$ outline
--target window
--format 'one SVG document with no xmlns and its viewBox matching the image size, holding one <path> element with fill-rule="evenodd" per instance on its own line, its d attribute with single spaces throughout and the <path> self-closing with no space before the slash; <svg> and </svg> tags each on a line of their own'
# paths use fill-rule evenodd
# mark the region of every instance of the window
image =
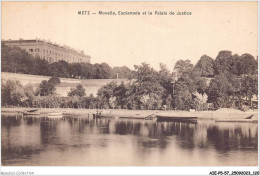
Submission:
<svg viewBox="0 0 260 176">
<path fill-rule="evenodd" d="M 33 52 L 33 49 L 29 49 L 29 52 Z"/>
<path fill-rule="evenodd" d="M 40 50 L 41 49 L 37 48 L 36 47 L 35 52 L 39 52 Z"/>
</svg>

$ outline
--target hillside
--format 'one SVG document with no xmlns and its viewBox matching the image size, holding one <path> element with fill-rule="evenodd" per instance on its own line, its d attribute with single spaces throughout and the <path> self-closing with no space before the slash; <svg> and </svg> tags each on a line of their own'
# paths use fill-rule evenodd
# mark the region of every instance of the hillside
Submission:
<svg viewBox="0 0 260 176">
<path fill-rule="evenodd" d="M 126 82 L 128 80 L 124 79 L 87 79 L 83 80 L 79 79 L 61 78 L 60 77 L 61 83 L 60 85 L 56 87 L 56 92 L 61 96 L 67 96 L 67 93 L 71 90 L 69 89 L 73 88 L 77 86 L 75 85 L 82 84 L 86 91 L 86 95 L 90 95 L 91 94 L 96 95 L 99 88 L 100 88 L 104 85 L 112 81 L 116 81 L 117 83 L 121 83 L 122 81 Z M 5 72 L 1 72 L 2 83 L 3 82 L 7 81 L 8 79 L 13 80 L 19 80 L 23 86 L 24 85 L 31 84 L 34 88 L 35 89 L 37 88 L 42 80 L 46 80 L 50 79 L 50 76 L 43 76 L 24 74 L 11 73 Z"/>
</svg>

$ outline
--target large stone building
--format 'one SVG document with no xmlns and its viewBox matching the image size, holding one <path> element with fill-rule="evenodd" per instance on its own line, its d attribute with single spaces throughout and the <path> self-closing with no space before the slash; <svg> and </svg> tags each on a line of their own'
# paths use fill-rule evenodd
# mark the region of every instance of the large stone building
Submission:
<svg viewBox="0 0 260 176">
<path fill-rule="evenodd" d="M 61 60 L 63 60 L 69 63 L 85 62 L 84 63 L 90 62 L 90 56 L 86 55 L 85 55 L 83 51 L 78 51 L 67 46 L 63 46 L 43 40 L 36 39 L 34 40 L 25 40 L 19 39 L 21 40 L 9 40 L 3 41 L 4 44 L 8 46 L 16 46 L 21 48 L 25 50 L 30 54 L 36 58 L 37 56 L 41 59 L 47 60 L 50 63 L 57 62 Z"/>
</svg>

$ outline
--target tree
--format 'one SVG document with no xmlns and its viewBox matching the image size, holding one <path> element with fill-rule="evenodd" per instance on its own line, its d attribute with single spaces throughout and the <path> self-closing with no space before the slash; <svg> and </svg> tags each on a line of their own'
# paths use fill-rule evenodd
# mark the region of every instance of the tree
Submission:
<svg viewBox="0 0 260 176">
<path fill-rule="evenodd" d="M 182 90 L 176 92 L 179 92 L 174 95 L 174 105 L 176 109 L 183 110 L 187 110 L 191 109 L 192 101 L 192 96 L 190 92 L 186 89 Z M 177 85 L 178 87 L 178 84 Z"/>
<path fill-rule="evenodd" d="M 22 73 L 27 74 L 31 73 L 31 71 L 33 60 L 32 56 L 24 50 L 18 47 L 10 47 L 3 44 L 1 49 L 2 53 L 1 61 L 2 65 L 2 71 L 12 72 L 17 73 Z"/>
<path fill-rule="evenodd" d="M 179 78 L 182 74 L 186 73 L 191 72 L 194 66 L 193 63 L 192 65 L 190 60 L 180 60 L 178 61 L 177 61 L 174 67 L 174 69 L 178 71 Z"/>
<path fill-rule="evenodd" d="M 41 82 L 36 92 L 36 95 L 44 96 L 53 95 L 55 93 L 56 89 L 55 87 L 59 84 L 60 84 L 60 79 L 54 76 L 55 77 L 51 77 L 48 81 L 45 80 L 41 81 Z"/>
<path fill-rule="evenodd" d="M 237 62 L 238 75 L 245 74 L 256 74 L 258 68 L 258 64 L 255 58 L 251 55 L 246 53 L 246 54 L 241 55 L 243 56 L 238 57 Z"/>
<path fill-rule="evenodd" d="M 29 84 L 24 87 L 24 92 L 26 96 L 26 99 L 24 101 L 24 105 L 30 107 L 34 106 L 33 105 L 33 102 L 35 97 L 35 93 L 33 88 L 31 84 Z"/>
<path fill-rule="evenodd" d="M 89 63 L 82 63 L 82 78 L 89 79 L 95 79 L 96 72 L 96 68 L 94 67 L 95 66 Z"/>
<path fill-rule="evenodd" d="M 117 106 L 116 98 L 114 97 L 116 97 L 114 92 L 117 87 L 117 83 L 114 81 L 112 81 L 108 83 L 104 86 L 99 89 L 97 94 L 100 102 L 99 106 L 105 108 L 113 107 Z M 111 106 L 112 105 L 114 106 Z"/>
<path fill-rule="evenodd" d="M 207 94 L 203 93 L 205 94 L 203 94 L 196 92 L 192 94 L 194 95 L 192 96 L 195 96 L 195 98 L 193 98 L 193 107 L 197 110 L 206 110 L 207 108 L 207 102 L 208 98 Z"/>
<path fill-rule="evenodd" d="M 96 74 L 95 78 L 98 79 L 106 79 L 110 78 L 111 72 L 111 67 L 106 63 L 103 63 L 99 64 L 94 64 L 94 66 L 96 69 Z"/>
<path fill-rule="evenodd" d="M 49 76 L 62 77 L 70 77 L 69 68 L 70 70 L 70 65 L 72 65 L 74 64 L 70 64 L 65 61 L 61 60 L 62 61 L 55 62 L 48 65 L 48 74 Z"/>
<path fill-rule="evenodd" d="M 160 109 L 162 106 L 162 102 L 161 100 L 163 99 L 164 89 L 161 85 L 159 80 L 159 76 L 157 72 L 147 64 L 143 62 L 141 66 L 135 66 L 136 72 L 136 82 L 135 80 L 131 86 L 129 95 L 130 94 L 135 95 L 136 100 L 133 100 L 138 104 L 139 108 L 143 107 L 151 109 Z M 141 101 L 145 98 L 143 97 L 148 97 L 150 101 Z"/>
<path fill-rule="evenodd" d="M 211 80 L 210 87 L 209 85 L 208 92 L 208 102 L 213 104 L 215 108 L 224 108 L 229 106 L 229 92 L 231 88 L 231 86 L 228 79 L 225 75 L 226 74 L 220 74 L 215 77 L 215 79 Z"/>
<path fill-rule="evenodd" d="M 8 80 L 7 80 L 5 84 L 2 85 L 1 90 L 1 96 L 2 104 L 4 105 L 21 106 L 23 103 L 27 98 L 23 87 L 19 81 L 15 80 L 16 81 Z"/>
<path fill-rule="evenodd" d="M 124 78 L 133 77 L 133 71 L 126 67 L 117 67 L 113 70 L 107 63 L 96 64 L 84 63 L 69 63 L 63 60 L 53 63 L 49 63 L 45 60 L 38 57 L 34 57 L 24 50 L 18 47 L 14 47 L 6 46 L 2 41 L 2 45 L 1 52 L 2 52 L 1 59 L 1 63 L 2 65 L 1 70 L 5 72 L 10 72 L 28 74 L 41 75 L 61 77 L 71 78 L 88 79 L 103 79 L 116 78 L 116 74 L 119 73 L 120 78 Z"/>
<path fill-rule="evenodd" d="M 73 96 L 81 97 L 86 96 L 85 90 L 81 84 L 80 84 L 75 87 L 77 88 L 71 88 L 70 93 L 69 91 L 68 96 L 72 97 Z"/>
<path fill-rule="evenodd" d="M 213 68 L 214 64 L 214 60 L 210 57 L 206 55 L 203 55 L 197 63 L 194 68 L 194 72 L 195 71 L 199 72 L 200 76 L 206 77 L 210 77 L 214 76 L 214 70 Z"/>
<path fill-rule="evenodd" d="M 55 86 L 61 83 L 60 79 L 58 77 L 54 76 L 52 77 L 48 80 L 48 83 Z"/>
<path fill-rule="evenodd" d="M 54 87 L 50 87 L 48 81 L 45 80 L 41 81 L 41 82 L 36 92 L 38 92 L 35 94 L 42 96 L 46 96 L 52 94 L 53 88 Z"/>
<path fill-rule="evenodd" d="M 114 89 L 113 94 L 116 98 L 117 107 L 120 108 L 125 108 L 123 109 L 127 108 L 127 94 L 129 91 L 129 89 L 130 85 L 128 84 L 123 83 L 125 82 L 121 82 L 121 84 Z"/>
<path fill-rule="evenodd" d="M 258 95 L 258 80 L 257 76 L 248 76 L 250 75 L 242 77 L 242 81 L 241 79 L 242 85 L 242 95 L 246 97 L 246 100 L 250 99 L 250 106 L 252 105 L 252 101 L 251 100 L 253 96 L 254 95 Z"/>
<path fill-rule="evenodd" d="M 111 71 L 111 77 L 109 78 L 114 79 L 116 79 L 117 78 L 117 74 L 119 79 L 126 79 L 131 78 L 131 77 L 133 73 L 128 67 L 124 66 L 122 67 L 114 67 Z"/>
<path fill-rule="evenodd" d="M 159 81 L 161 85 L 165 90 L 165 94 L 164 96 L 165 98 L 172 94 L 172 85 L 173 77 L 172 73 L 168 70 L 165 64 L 160 63 L 160 71 L 158 72 L 159 76 Z"/>
<path fill-rule="evenodd" d="M 214 62 L 214 74 L 217 75 L 215 74 L 227 73 L 236 74 L 238 73 L 236 60 L 237 56 L 233 56 L 231 51 L 223 50 L 225 51 L 220 51 Z"/>
<path fill-rule="evenodd" d="M 30 73 L 34 75 L 52 75 L 49 73 L 53 70 L 51 69 L 49 69 L 49 65 L 47 61 L 45 60 L 43 60 L 39 58 L 35 58 L 34 60 L 33 58 L 33 63 L 31 68 Z"/>
<path fill-rule="evenodd" d="M 202 95 L 207 92 L 208 87 L 207 82 L 205 78 L 198 78 L 196 81 L 195 79 L 196 83 L 195 83 L 197 88 L 197 92 L 201 94 Z"/>
</svg>

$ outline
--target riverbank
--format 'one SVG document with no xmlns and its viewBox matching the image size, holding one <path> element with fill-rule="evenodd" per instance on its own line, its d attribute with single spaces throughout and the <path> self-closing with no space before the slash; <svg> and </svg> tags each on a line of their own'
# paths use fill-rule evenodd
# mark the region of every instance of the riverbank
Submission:
<svg viewBox="0 0 260 176">
<path fill-rule="evenodd" d="M 98 112 L 100 112 L 103 114 L 109 114 L 117 116 L 122 116 L 132 118 L 136 117 L 141 119 L 150 115 L 171 116 L 194 116 L 199 118 L 197 119 L 209 119 L 213 120 L 218 119 L 244 119 L 250 116 L 254 116 L 251 118 L 258 121 L 258 112 L 257 110 L 253 111 L 249 111 L 245 112 L 233 109 L 225 109 L 227 108 L 220 109 L 216 111 L 191 111 L 193 112 L 185 111 L 180 111 L 170 110 L 166 111 L 160 110 L 137 110 L 115 109 L 104 109 L 100 110 L 94 109 L 84 109 L 62 108 L 42 108 L 38 110 L 41 114 L 45 114 L 53 112 L 62 112 L 63 114 L 74 115 L 78 115 L 82 116 L 90 114 L 94 114 Z M 1 109 L 2 114 L 19 113 L 17 112 L 27 111 L 33 109 L 37 109 L 35 108 L 1 108 Z"/>
</svg>

